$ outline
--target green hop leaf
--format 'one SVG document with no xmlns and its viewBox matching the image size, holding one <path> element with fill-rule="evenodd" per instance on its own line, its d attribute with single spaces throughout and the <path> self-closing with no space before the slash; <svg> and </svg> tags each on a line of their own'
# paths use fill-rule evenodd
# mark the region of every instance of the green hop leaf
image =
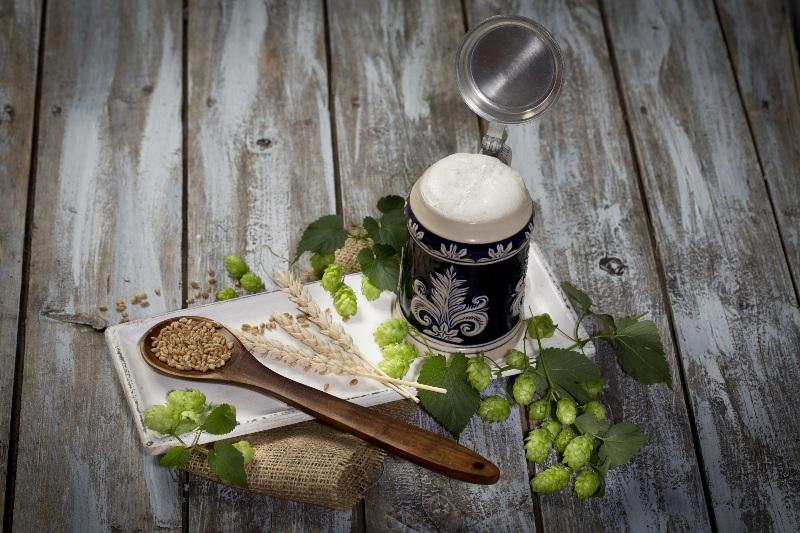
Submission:
<svg viewBox="0 0 800 533">
<path fill-rule="evenodd" d="M 575 496 L 580 499 L 588 499 L 596 493 L 600 485 L 600 476 L 593 470 L 584 470 L 575 477 L 574 484 L 574 488 L 573 492 Z"/>
<path fill-rule="evenodd" d="M 489 422 L 500 422 L 505 420 L 509 417 L 511 410 L 511 406 L 507 399 L 496 395 L 485 397 L 481 402 L 478 411 L 478 415 L 483 419 Z"/>
<path fill-rule="evenodd" d="M 580 383 L 581 388 L 592 398 L 595 398 L 601 394 L 603 390 L 603 386 L 604 382 L 602 377 L 596 379 L 584 381 Z"/>
<path fill-rule="evenodd" d="M 235 278 L 240 278 L 250 270 L 241 255 L 235 254 L 228 254 L 224 260 L 224 265 L 228 273 Z"/>
<path fill-rule="evenodd" d="M 582 403 L 590 399 L 580 386 L 579 383 L 587 380 L 600 378 L 599 368 L 584 355 L 575 351 L 557 348 L 544 348 L 537 359 L 537 371 L 542 372 L 545 368 L 547 373 L 556 386 L 556 391 L 562 396 L 570 396 Z"/>
<path fill-rule="evenodd" d="M 342 284 L 334 295 L 334 307 L 342 318 L 348 318 L 356 314 L 357 310 L 357 300 L 354 291 L 347 284 Z"/>
<path fill-rule="evenodd" d="M 543 421 L 541 427 L 547 430 L 550 434 L 553 439 L 555 439 L 561 430 L 562 426 L 561 423 L 556 420 L 548 419 Z"/>
<path fill-rule="evenodd" d="M 554 324 L 549 314 L 545 313 L 543 314 L 531 317 L 528 321 L 527 329 L 530 337 L 539 340 L 552 337 L 558 325 Z"/>
<path fill-rule="evenodd" d="M 467 378 L 469 382 L 477 391 L 482 392 L 488 387 L 492 380 L 492 374 L 490 366 L 480 357 L 470 358 L 467 367 Z"/>
<path fill-rule="evenodd" d="M 411 344 L 407 342 L 401 342 L 397 343 L 389 344 L 382 348 L 382 352 L 385 359 L 396 359 L 404 362 L 405 363 L 409 363 L 418 357 L 418 353 L 415 347 Z"/>
<path fill-rule="evenodd" d="M 527 366 L 528 361 L 526 355 L 521 351 L 515 349 L 511 349 L 505 356 L 505 364 L 509 367 L 522 370 Z"/>
<path fill-rule="evenodd" d="M 551 434 L 545 429 L 540 428 L 530 431 L 525 440 L 525 444 L 526 458 L 530 461 L 537 463 L 542 463 L 546 461 L 549 455 L 553 440 Z"/>
<path fill-rule="evenodd" d="M 547 398 L 542 398 L 532 403 L 529 408 L 529 418 L 533 420 L 540 420 L 545 418 L 550 415 L 550 402 Z"/>
<path fill-rule="evenodd" d="M 567 445 L 577 436 L 575 432 L 569 427 L 563 427 L 559 433 L 554 441 L 553 447 L 560 453 L 564 453 Z"/>
<path fill-rule="evenodd" d="M 572 471 L 569 467 L 561 464 L 556 464 L 538 473 L 531 481 L 531 487 L 534 492 L 541 494 L 552 494 L 562 489 L 568 484 Z"/>
<path fill-rule="evenodd" d="M 167 396 L 167 407 L 173 410 L 181 413 L 187 411 L 195 413 L 199 413 L 205 410 L 206 397 L 199 389 L 177 389 L 170 392 Z"/>
<path fill-rule="evenodd" d="M 363 225 L 372 240 L 376 243 L 392 247 L 396 252 L 400 251 L 407 240 L 408 234 L 402 211 L 398 212 L 391 212 L 383 215 L 379 221 L 369 216 L 364 218 Z"/>
<path fill-rule="evenodd" d="M 191 450 L 185 446 L 175 446 L 167 451 L 159 460 L 160 465 L 167 467 L 179 467 L 185 465 L 191 457 Z"/>
<path fill-rule="evenodd" d="M 321 276 L 327 266 L 335 262 L 335 254 L 333 253 L 325 254 L 313 253 L 311 259 L 311 266 L 314 272 L 318 277 Z"/>
<path fill-rule="evenodd" d="M 650 320 L 639 320 L 635 317 L 625 317 L 618 322 L 613 339 L 618 349 L 617 354 L 623 370 L 644 384 L 666 383 L 671 384 L 671 375 L 661 339 L 656 325 Z"/>
<path fill-rule="evenodd" d="M 584 312 L 589 311 L 592 305 L 592 301 L 589 296 L 575 287 L 570 283 L 565 281 L 561 283 L 562 290 L 568 297 L 578 307 L 580 311 Z"/>
<path fill-rule="evenodd" d="M 325 269 L 321 279 L 321 284 L 324 290 L 332 294 L 336 292 L 341 286 L 343 282 L 344 270 L 343 266 L 336 263 L 333 263 L 328 265 Z"/>
<path fill-rule="evenodd" d="M 582 435 L 573 438 L 567 445 L 563 453 L 563 461 L 569 466 L 574 469 L 578 469 L 586 465 L 590 459 L 593 446 L 593 440 L 590 436 Z"/>
<path fill-rule="evenodd" d="M 243 289 L 250 293 L 255 293 L 260 292 L 264 290 L 265 286 L 262 280 L 259 276 L 252 272 L 248 272 L 240 278 L 240 284 Z"/>
<path fill-rule="evenodd" d="M 182 435 L 190 432 L 194 430 L 199 426 L 201 421 L 199 414 L 189 411 L 180 412 L 180 418 L 178 423 L 174 427 L 172 431 L 173 435 Z"/>
<path fill-rule="evenodd" d="M 598 455 L 600 459 L 609 469 L 626 463 L 641 447 L 647 439 L 646 435 L 634 424 L 627 422 L 622 422 L 612 426 L 602 437 L 603 443 L 598 451 Z"/>
<path fill-rule="evenodd" d="M 242 440 L 232 444 L 241 454 L 243 459 L 244 466 L 248 464 L 253 460 L 255 453 L 249 442 L 245 440 Z"/>
<path fill-rule="evenodd" d="M 563 424 L 568 425 L 575 422 L 577 415 L 575 403 L 566 398 L 558 399 L 556 406 L 556 418 Z"/>
<path fill-rule="evenodd" d="M 605 420 L 607 416 L 606 408 L 598 400 L 593 400 L 583 405 L 582 410 L 583 408 L 584 413 L 589 413 L 595 416 L 599 420 Z"/>
<path fill-rule="evenodd" d="M 229 404 L 220 404 L 212 409 L 202 426 L 201 429 L 211 434 L 217 435 L 229 433 L 236 427 L 236 411 L 234 406 Z"/>
<path fill-rule="evenodd" d="M 381 296 L 382 290 L 374 286 L 370 281 L 368 277 L 364 276 L 363 275 L 361 285 L 361 291 L 364 296 L 368 301 L 372 301 L 376 300 Z"/>
<path fill-rule="evenodd" d="M 536 391 L 536 383 L 532 375 L 526 374 L 520 374 L 514 381 L 512 388 L 512 393 L 515 401 L 521 405 L 527 405 L 531 402 Z"/>
<path fill-rule="evenodd" d="M 376 243 L 372 248 L 363 248 L 359 253 L 357 258 L 363 272 L 370 280 L 372 284 L 381 289 L 396 292 L 399 278 L 400 268 L 400 258 L 395 249 L 388 245 L 380 244 Z"/>
<path fill-rule="evenodd" d="M 220 480 L 226 483 L 242 487 L 247 487 L 246 475 L 244 471 L 244 458 L 242 453 L 234 445 L 224 442 L 216 442 L 213 449 L 208 456 L 208 464 L 212 471 L 218 476 Z"/>
<path fill-rule="evenodd" d="M 403 197 L 396 195 L 388 195 L 383 197 L 378 200 L 377 205 L 377 209 L 383 213 L 387 213 L 393 211 L 398 211 L 402 212 L 405 206 L 405 200 Z"/>
<path fill-rule="evenodd" d="M 408 323 L 401 318 L 387 320 L 380 324 L 373 334 L 373 338 L 378 346 L 383 347 L 389 344 L 402 342 L 408 334 L 409 328 Z"/>
<path fill-rule="evenodd" d="M 449 366 L 445 357 L 441 355 L 432 355 L 427 357 L 421 367 L 418 382 L 447 389 L 447 394 L 442 394 L 423 390 L 419 390 L 418 394 L 423 407 L 453 435 L 458 436 L 478 409 L 480 402 L 479 393 L 470 384 L 467 380 L 467 359 L 463 353 L 454 353 L 451 358 Z"/>
<path fill-rule="evenodd" d="M 598 437 L 603 435 L 608 429 L 610 425 L 608 421 L 599 419 L 593 414 L 589 413 L 585 413 L 577 417 L 575 424 L 580 433 Z"/>
<path fill-rule="evenodd" d="M 170 409 L 165 405 L 161 404 L 152 406 L 143 412 L 143 422 L 146 427 L 156 432 L 163 434 L 172 434 L 174 428 L 180 419 L 180 413 Z"/>
<path fill-rule="evenodd" d="M 216 295 L 216 300 L 221 301 L 233 299 L 238 297 L 237 292 L 232 288 L 228 287 L 217 292 Z"/>
<path fill-rule="evenodd" d="M 318 219 L 307 227 L 301 238 L 297 248 L 295 260 L 305 251 L 315 252 L 323 255 L 333 253 L 344 245 L 347 238 L 347 234 L 344 228 L 341 217 L 337 215 L 327 215 Z"/>
<path fill-rule="evenodd" d="M 384 372 L 389 376 L 396 379 L 402 379 L 410 368 L 410 362 L 400 358 L 394 358 L 392 359 L 384 359 L 378 363 L 378 368 Z"/>
</svg>

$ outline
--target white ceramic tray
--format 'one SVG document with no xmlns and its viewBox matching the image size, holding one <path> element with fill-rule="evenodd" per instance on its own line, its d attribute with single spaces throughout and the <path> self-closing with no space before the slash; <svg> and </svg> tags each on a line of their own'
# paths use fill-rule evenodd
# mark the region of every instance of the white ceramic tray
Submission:
<svg viewBox="0 0 800 533">
<path fill-rule="evenodd" d="M 137 346 L 141 337 L 152 325 L 165 318 L 187 315 L 206 316 L 231 327 L 239 327 L 242 323 L 257 324 L 265 322 L 272 312 L 298 312 L 284 292 L 274 291 L 176 311 L 111 327 L 106 330 L 106 339 L 126 397 L 132 412 L 140 439 L 147 453 L 158 454 L 179 443 L 174 438 L 159 436 L 143 426 L 142 413 L 150 405 L 164 402 L 166 394 L 172 389 L 197 387 L 203 391 L 211 403 L 229 403 L 236 406 L 239 424 L 232 433 L 221 436 L 203 434 L 200 443 L 248 434 L 304 421 L 312 417 L 279 401 L 249 389 L 223 384 L 194 382 L 165 376 L 154 371 L 143 361 Z M 576 318 L 571 306 L 560 290 L 538 247 L 531 242 L 524 310 L 525 316 L 547 312 L 562 329 L 572 331 Z M 361 405 L 370 406 L 401 399 L 401 395 L 377 382 L 361 377 L 355 386 L 349 385 L 352 377 L 319 375 L 273 360 L 262 360 L 266 366 L 287 377 L 320 389 L 329 384 L 329 393 Z M 366 356 L 377 363 L 382 357 L 371 336 L 376 326 L 390 317 L 393 294 L 386 292 L 375 302 L 366 301 L 359 292 L 361 274 L 351 274 L 344 279 L 358 294 L 358 313 L 343 325 Z M 331 298 L 317 282 L 307 286 L 314 299 L 323 308 L 332 306 Z M 286 342 L 294 342 L 288 335 L 277 329 L 265 331 L 265 335 L 274 336 Z M 570 342 L 562 337 L 555 336 L 550 346 L 565 346 Z M 413 380 L 418 370 L 413 367 L 409 375 Z"/>
</svg>

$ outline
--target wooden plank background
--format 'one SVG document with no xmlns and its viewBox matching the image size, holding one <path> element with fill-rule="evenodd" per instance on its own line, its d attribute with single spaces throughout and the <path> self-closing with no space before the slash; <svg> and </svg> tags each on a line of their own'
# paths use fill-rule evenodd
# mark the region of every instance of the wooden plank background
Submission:
<svg viewBox="0 0 800 533">
<path fill-rule="evenodd" d="M 800 471 L 785 459 L 800 456 L 800 426 L 792 416 L 794 385 L 800 378 L 797 278 L 800 267 L 800 141 L 799 68 L 790 16 L 797 1 L 695 0 L 688 1 L 528 0 L 281 1 L 187 0 L 182 3 L 0 0 L 0 294 L 0 356 L 10 371 L 0 373 L 0 484 L 8 474 L 4 526 L 24 530 L 528 531 L 539 530 L 795 530 L 800 522 Z M 285 266 L 303 226 L 322 214 L 337 212 L 353 223 L 371 211 L 380 195 L 405 192 L 428 165 L 451 152 L 477 150 L 480 126 L 456 92 L 451 59 L 464 32 L 488 15 L 522 13 L 550 28 L 563 47 L 567 79 L 559 103 L 541 121 L 509 129 L 514 166 L 522 173 L 538 207 L 535 237 L 559 277 L 573 281 L 614 314 L 648 310 L 664 336 L 674 384 L 645 388 L 620 372 L 608 346 L 599 346 L 597 359 L 609 377 L 606 396 L 613 417 L 636 421 L 652 438 L 633 462 L 611 473 L 605 499 L 579 503 L 568 495 L 532 498 L 521 441 L 528 424 L 521 409 L 503 424 L 471 423 L 460 441 L 499 462 L 504 478 L 493 487 L 471 487 L 389 457 L 381 479 L 351 511 L 341 512 L 244 493 L 187 475 L 177 479 L 136 448 L 132 423 L 98 331 L 118 319 L 113 300 L 148 291 L 150 308 L 129 307 L 131 319 L 184 306 L 194 280 L 212 291 L 229 283 L 221 268 L 224 254 L 240 251 L 262 275 Z M 442 432 L 425 412 L 408 410 L 414 423 Z M 206 283 L 208 267 L 220 271 L 218 287 Z"/>
</svg>

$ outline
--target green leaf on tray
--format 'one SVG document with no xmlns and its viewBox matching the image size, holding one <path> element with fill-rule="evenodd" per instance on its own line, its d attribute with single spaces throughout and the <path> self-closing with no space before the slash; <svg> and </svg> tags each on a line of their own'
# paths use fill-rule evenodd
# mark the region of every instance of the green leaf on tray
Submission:
<svg viewBox="0 0 800 533">
<path fill-rule="evenodd" d="M 671 375 L 668 364 L 658 330 L 652 320 L 640 320 L 635 317 L 624 317 L 618 321 L 615 334 L 613 338 L 617 346 L 618 359 L 624 371 L 630 374 L 643 384 L 666 383 L 671 385 Z"/>
<path fill-rule="evenodd" d="M 236 414 L 235 407 L 229 404 L 220 404 L 211 411 L 201 427 L 201 429 L 211 434 L 219 435 L 231 432 L 236 426 Z"/>
<path fill-rule="evenodd" d="M 337 215 L 328 215 L 320 218 L 310 224 L 303 233 L 298 245 L 295 259 L 299 258 L 302 253 L 306 251 L 315 252 L 323 255 L 332 253 L 345 244 L 347 236 L 341 217 Z"/>
<path fill-rule="evenodd" d="M 160 459 L 159 464 L 166 467 L 177 467 L 185 465 L 188 461 L 191 455 L 191 450 L 185 446 L 176 446 L 168 450 Z"/>
<path fill-rule="evenodd" d="M 190 432 L 195 430 L 199 425 L 196 421 L 192 419 L 187 417 L 183 417 L 176 425 L 173 431 L 173 435 L 182 435 Z"/>
<path fill-rule="evenodd" d="M 419 396 L 422 406 L 446 429 L 456 437 L 462 432 L 471 418 L 477 411 L 480 404 L 480 396 L 477 390 L 471 386 L 467 379 L 467 365 L 468 359 L 461 353 L 456 353 L 451 358 L 449 366 L 445 357 L 441 355 L 432 355 L 427 357 L 422 365 L 418 379 L 420 383 L 446 388 L 448 392 L 444 394 L 423 390 L 419 390 Z"/>
<path fill-rule="evenodd" d="M 580 386 L 580 382 L 600 378 L 600 372 L 597 366 L 584 355 L 575 351 L 558 348 L 544 348 L 539 357 L 538 370 L 546 373 L 557 387 L 560 395 L 566 392 L 578 402 L 583 403 L 591 399 L 584 389 Z"/>
<path fill-rule="evenodd" d="M 576 418 L 575 425 L 581 434 L 588 434 L 594 436 L 602 436 L 609 428 L 610 423 L 606 420 L 598 420 L 592 413 L 584 413 Z"/>
<path fill-rule="evenodd" d="M 579 307 L 581 311 L 588 311 L 592 305 L 592 301 L 590 297 L 569 282 L 565 281 L 561 283 L 561 289 L 569 298 L 569 299 Z"/>
<path fill-rule="evenodd" d="M 631 423 L 627 422 L 621 422 L 612 426 L 602 437 L 603 443 L 600 448 L 598 454 L 604 468 L 607 469 L 622 465 L 632 458 L 646 441 L 647 437 L 638 427 Z"/>
<path fill-rule="evenodd" d="M 244 469 L 244 458 L 241 452 L 230 443 L 222 442 L 216 442 L 208 457 L 208 464 L 212 471 L 224 482 L 233 485 L 243 487 L 247 487 L 246 475 Z"/>
<path fill-rule="evenodd" d="M 369 279 L 372 284 L 381 289 L 396 292 L 400 273 L 399 256 L 391 246 L 376 244 L 371 248 L 365 248 L 360 251 L 357 258 L 363 272 Z"/>
</svg>

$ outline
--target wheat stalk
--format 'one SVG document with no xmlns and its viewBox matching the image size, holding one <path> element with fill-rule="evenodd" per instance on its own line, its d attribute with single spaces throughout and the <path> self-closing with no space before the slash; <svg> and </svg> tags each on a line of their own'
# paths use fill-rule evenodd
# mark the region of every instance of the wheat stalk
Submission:
<svg viewBox="0 0 800 533">
<path fill-rule="evenodd" d="M 301 365 L 305 370 L 321 374 L 350 375 L 374 379 L 385 384 L 399 385 L 417 388 L 445 394 L 448 390 L 415 382 L 378 375 L 359 365 L 355 361 L 344 358 L 330 359 L 318 353 L 288 345 L 276 340 L 237 329 L 231 328 L 233 332 L 250 352 L 260 356 L 268 357 L 279 360 L 291 366 Z"/>
</svg>

